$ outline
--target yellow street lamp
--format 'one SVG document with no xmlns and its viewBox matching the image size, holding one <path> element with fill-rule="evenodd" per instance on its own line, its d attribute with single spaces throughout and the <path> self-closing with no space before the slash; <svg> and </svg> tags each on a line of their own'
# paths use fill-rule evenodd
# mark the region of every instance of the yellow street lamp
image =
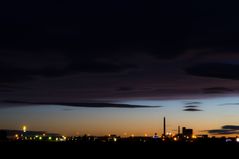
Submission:
<svg viewBox="0 0 239 159">
<path fill-rule="evenodd" d="M 25 133 L 27 130 L 27 126 L 24 125 L 22 128 L 23 132 Z"/>
</svg>

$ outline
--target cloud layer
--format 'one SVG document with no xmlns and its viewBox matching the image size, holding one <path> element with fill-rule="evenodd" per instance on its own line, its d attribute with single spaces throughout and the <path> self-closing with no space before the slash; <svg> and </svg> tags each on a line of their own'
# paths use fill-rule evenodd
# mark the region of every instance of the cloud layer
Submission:
<svg viewBox="0 0 239 159">
<path fill-rule="evenodd" d="M 186 72 L 191 75 L 207 77 L 219 78 L 226 79 L 238 80 L 239 78 L 238 74 L 239 72 L 239 64 L 235 64 L 221 63 L 199 63 L 201 64 L 197 64 L 186 69 Z"/>
<path fill-rule="evenodd" d="M 32 8 L 22 2 L 18 4 L 16 8 L 12 9 L 12 5 L 7 2 L 1 10 L 0 25 L 0 44 L 0 100 L 8 99 L 19 100 L 41 98 L 46 101 L 59 98 L 65 101 L 108 99 L 137 98 L 176 99 L 201 98 L 217 95 L 234 94 L 239 92 L 238 78 L 239 80 L 239 60 L 238 33 L 239 23 L 236 19 L 239 15 L 236 5 L 229 5 L 227 9 L 219 9 L 227 4 L 217 2 L 218 8 L 213 3 L 193 2 L 174 2 L 175 6 L 168 2 L 162 2 L 149 6 L 140 0 L 136 2 L 116 1 L 107 3 L 94 0 L 90 2 L 82 2 L 78 1 L 73 4 L 57 4 L 49 2 L 41 5 L 31 2 L 36 7 Z M 4 89 L 3 85 L 11 87 L 11 89 Z"/>
<path fill-rule="evenodd" d="M 193 112 L 202 111 L 201 109 L 193 108 L 185 108 L 187 109 L 183 109 L 183 111 Z"/>
<path fill-rule="evenodd" d="M 185 102 L 185 105 L 183 111 L 188 112 L 195 112 L 202 111 L 204 110 L 200 109 L 200 105 L 203 104 L 201 102 L 193 101 L 191 102 Z"/>
<path fill-rule="evenodd" d="M 222 129 L 218 129 L 208 130 L 208 133 L 214 135 L 235 135 L 239 134 L 239 126 L 237 125 L 225 125 L 220 128 Z"/>
<path fill-rule="evenodd" d="M 209 94 L 221 94 L 228 93 L 232 93 L 235 91 L 233 89 L 222 87 L 212 87 L 210 88 L 204 88 L 203 91 L 204 93 Z"/>
<path fill-rule="evenodd" d="M 29 105 L 27 106 L 42 105 L 48 106 L 53 105 L 61 106 L 78 107 L 95 108 L 158 108 L 162 106 L 155 106 L 137 105 L 124 104 L 108 103 L 57 103 L 59 102 L 52 103 L 54 102 L 48 103 L 35 102 L 17 101 L 4 101 L 3 103 L 19 105 Z"/>
</svg>

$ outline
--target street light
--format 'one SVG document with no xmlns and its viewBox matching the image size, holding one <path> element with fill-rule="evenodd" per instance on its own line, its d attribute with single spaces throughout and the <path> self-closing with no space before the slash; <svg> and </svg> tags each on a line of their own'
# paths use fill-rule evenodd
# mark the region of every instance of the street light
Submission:
<svg viewBox="0 0 239 159">
<path fill-rule="evenodd" d="M 24 125 L 22 128 L 23 132 L 25 133 L 27 130 L 27 126 Z"/>
</svg>

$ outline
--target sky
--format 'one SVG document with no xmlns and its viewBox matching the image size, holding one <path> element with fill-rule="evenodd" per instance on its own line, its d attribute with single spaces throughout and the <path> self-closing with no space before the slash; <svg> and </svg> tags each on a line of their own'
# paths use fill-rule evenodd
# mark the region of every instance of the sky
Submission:
<svg viewBox="0 0 239 159">
<path fill-rule="evenodd" d="M 162 133 L 163 117 L 167 118 L 167 130 L 175 133 L 178 125 L 193 128 L 196 134 L 223 135 L 230 135 L 234 136 L 239 134 L 239 118 L 237 114 L 239 107 L 239 48 L 238 43 L 239 32 L 238 11 L 236 2 L 217 3 L 198 1 L 159 1 L 153 4 L 143 0 L 131 1 L 122 0 L 104 1 L 89 0 L 85 2 L 73 2 L 69 1 L 55 2 L 16 2 L 14 6 L 9 2 L 3 2 L 0 9 L 0 129 L 19 129 L 22 125 L 26 125 L 32 130 L 41 130 L 60 133 L 67 135 L 87 134 L 102 135 L 113 133 L 121 135 Z"/>
</svg>

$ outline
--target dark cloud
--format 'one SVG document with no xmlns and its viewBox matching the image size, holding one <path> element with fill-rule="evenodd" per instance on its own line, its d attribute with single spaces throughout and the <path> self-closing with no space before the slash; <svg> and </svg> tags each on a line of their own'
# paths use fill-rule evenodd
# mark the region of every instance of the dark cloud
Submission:
<svg viewBox="0 0 239 159">
<path fill-rule="evenodd" d="M 183 111 L 192 112 L 203 111 L 201 109 L 193 108 L 186 108 L 188 109 L 183 109 Z"/>
<path fill-rule="evenodd" d="M 132 68 L 135 68 L 135 66 L 128 64 L 119 64 L 111 62 L 107 62 L 93 61 L 80 61 L 82 62 L 72 63 L 70 64 L 68 70 L 71 71 L 75 71 L 75 73 L 85 72 L 88 73 L 119 73 L 125 70 L 128 70 Z"/>
<path fill-rule="evenodd" d="M 234 92 L 234 90 L 229 88 L 223 87 L 213 87 L 209 88 L 205 88 L 203 89 L 203 93 L 210 94 L 217 94 L 226 93 L 230 93 Z"/>
<path fill-rule="evenodd" d="M 61 77 L 78 74 L 83 73 L 90 73 L 90 74 L 94 73 L 98 74 L 107 73 L 120 73 L 131 69 L 135 69 L 136 67 L 131 64 L 123 63 L 117 62 L 119 63 L 108 61 L 98 61 L 93 59 L 89 60 L 86 60 L 82 59 L 77 61 L 72 61 L 65 64 L 66 66 L 47 66 L 46 64 L 42 64 L 43 66 L 40 64 L 39 68 L 34 68 L 32 64 L 27 64 L 26 65 L 27 61 L 23 61 L 22 64 L 19 64 L 20 66 L 8 64 L 6 63 L 0 63 L 0 75 L 1 73 L 0 83 L 12 83 L 25 82 L 27 81 L 36 79 L 38 77 L 52 78 Z M 49 60 L 49 65 L 50 65 L 51 60 L 50 62 Z M 44 61 L 41 62 L 44 63 Z M 78 59 L 80 58 L 79 56 Z M 34 59 L 29 59 L 32 60 Z"/>
<path fill-rule="evenodd" d="M 61 109 L 64 111 L 73 111 L 75 109 L 63 108 L 65 109 Z"/>
<path fill-rule="evenodd" d="M 51 102 L 47 103 L 41 102 L 33 102 L 17 101 L 11 101 L 5 100 L 7 101 L 3 101 L 3 103 L 13 104 L 20 105 L 45 105 L 47 106 L 52 105 L 65 106 L 74 107 L 78 107 L 95 108 L 158 108 L 162 106 L 154 106 L 138 105 L 123 104 L 109 103 L 60 103 L 54 102 L 56 103 Z"/>
<path fill-rule="evenodd" d="M 201 106 L 198 106 L 202 103 L 200 102 L 194 101 L 196 102 L 193 101 L 191 102 L 185 102 L 185 106 L 183 107 L 186 108 L 182 110 L 184 111 L 191 112 L 202 111 L 204 111 L 198 108 Z"/>
<path fill-rule="evenodd" d="M 223 125 L 221 129 L 219 129 L 207 130 L 208 133 L 215 135 L 235 135 L 239 134 L 239 126 L 237 125 L 224 125 L 224 127 Z"/>
<path fill-rule="evenodd" d="M 27 81 L 32 80 L 38 76 L 49 77 L 58 77 L 63 75 L 67 73 L 67 71 L 61 68 L 57 68 L 53 66 L 54 67 L 49 66 L 45 66 L 45 63 L 39 64 L 39 68 L 36 67 L 32 64 L 28 64 L 28 62 L 25 60 L 18 64 L 11 64 L 11 62 L 6 60 L 7 61 L 5 61 L 1 63 L 0 61 L 0 72 L 2 79 L 1 77 L 0 82 L 4 84 L 7 83 L 12 83 L 23 82 Z M 30 62 L 32 63 L 36 60 L 32 58 L 28 60 L 34 60 L 32 61 L 28 61 Z M 15 56 L 11 57 L 15 60 L 17 60 Z M 24 53 L 23 56 L 24 58 Z"/>
<path fill-rule="evenodd" d="M 134 90 L 134 88 L 125 86 L 123 86 L 119 88 L 118 87 L 117 91 L 124 92 L 126 92 Z"/>
<path fill-rule="evenodd" d="M 220 104 L 220 106 L 239 106 L 239 103 L 222 103 L 224 104 Z"/>
<path fill-rule="evenodd" d="M 2 82 L 4 83 L 2 85 L 0 81 L 0 93 L 4 94 L 7 93 L 11 94 L 14 93 L 18 90 L 27 91 L 32 91 L 32 89 L 27 87 L 20 86 L 12 84 L 11 82 L 6 83 Z"/>
<path fill-rule="evenodd" d="M 222 127 L 222 129 L 226 129 L 235 130 L 239 130 L 239 126 L 237 125 L 226 125 Z"/>
<path fill-rule="evenodd" d="M 35 4 L 34 10 L 27 6 L 31 4 L 25 5 L 21 4 L 11 12 L 7 8 L 2 8 L 4 15 L 1 19 L 1 36 L 2 48 L 6 50 L 10 49 L 17 50 L 29 51 L 44 49 L 58 50 L 67 54 L 71 52 L 76 52 L 85 56 L 88 54 L 95 56 L 102 56 L 102 54 L 114 55 L 119 53 L 128 55 L 131 52 L 145 52 L 161 59 L 173 59 L 181 55 L 185 49 L 185 41 L 191 24 L 190 19 L 191 8 L 187 7 L 189 3 L 176 3 L 184 9 L 173 7 L 170 3 L 164 2 L 156 3 L 155 7 L 146 5 L 145 1 L 129 2 L 123 1 L 100 3 L 94 0 L 90 3 L 86 2 L 77 2 L 74 4 L 60 4 L 48 3 L 44 5 Z M 26 13 L 20 12 L 18 8 L 22 8 Z M 170 11 L 165 7 L 170 7 Z M 121 53 L 126 50 L 127 53 Z M 177 13 L 176 16 L 173 12 Z"/>
<path fill-rule="evenodd" d="M 198 108 L 200 106 L 192 105 L 188 105 L 183 107 L 187 108 Z"/>
<path fill-rule="evenodd" d="M 239 64 L 235 64 L 219 63 L 199 63 L 201 64 L 197 64 L 186 69 L 186 72 L 191 75 L 198 76 L 207 77 L 218 78 L 227 79 L 238 80 L 239 78 Z"/>
<path fill-rule="evenodd" d="M 9 83 L 12 82 L 23 81 L 32 79 L 33 78 L 27 75 L 29 75 L 29 71 L 27 71 L 17 68 L 9 67 L 3 64 L 0 64 L 0 73 L 2 78 L 0 80 L 1 83 L 7 83 L 5 82 Z"/>
<path fill-rule="evenodd" d="M 8 89 L 0 89 L 0 93 L 11 93 L 15 91 Z"/>
<path fill-rule="evenodd" d="M 61 3 L 57 4 L 50 2 L 43 4 L 32 2 L 28 4 L 18 3 L 16 7 L 5 5 L 0 10 L 1 15 L 0 20 L 0 83 L 17 84 L 34 89 L 27 92 L 19 88 L 14 89 L 19 93 L 14 94 L 15 98 L 22 96 L 26 99 L 39 95 L 42 91 L 41 97 L 50 92 L 56 96 L 63 96 L 59 90 L 64 90 L 66 95 L 62 98 L 71 98 L 73 92 L 79 95 L 75 98 L 87 98 L 97 99 L 102 98 L 137 97 L 155 97 L 172 98 L 194 96 L 200 96 L 202 88 L 205 96 L 213 92 L 221 93 L 223 91 L 212 89 L 214 82 L 225 88 L 228 81 L 218 82 L 216 78 L 231 79 L 237 79 L 239 68 L 235 61 L 239 58 L 229 57 L 239 53 L 238 42 L 238 32 L 239 24 L 236 20 L 239 14 L 238 9 L 234 6 L 223 9 L 227 5 L 218 3 L 216 8 L 213 3 L 193 2 L 184 1 L 171 3 L 161 1 L 149 6 L 145 1 L 129 2 L 125 0 L 109 2 L 99 2 L 95 0 L 89 2 Z M 208 82 L 209 78 L 203 79 L 199 77 L 215 77 L 214 81 Z M 129 88 L 119 88 L 124 85 Z M 9 92 L 5 88 L 2 92 Z M 74 82 L 74 86 L 68 87 Z M 149 88 L 148 91 L 142 88 Z M 188 105 L 198 105 L 194 103 Z M 134 90 L 130 88 L 138 88 Z M 49 98 L 53 97 L 45 95 Z"/>
<path fill-rule="evenodd" d="M 239 132 L 233 130 L 229 130 L 217 129 L 213 129 L 215 130 L 210 130 L 206 131 L 210 134 L 217 135 L 231 135 L 238 134 Z"/>
<path fill-rule="evenodd" d="M 195 101 L 197 102 L 191 101 L 193 102 L 185 102 L 185 105 L 199 105 L 203 103 L 201 102 L 199 102 Z"/>
<path fill-rule="evenodd" d="M 175 47 L 175 50 L 171 48 L 170 49 L 168 48 L 164 48 L 166 49 L 161 51 L 165 53 L 164 54 L 162 53 L 157 52 L 157 53 L 152 52 L 151 54 L 160 59 L 174 59 L 179 57 L 184 54 L 184 51 L 182 47 L 181 50 L 177 50 Z"/>
<path fill-rule="evenodd" d="M 5 5 L 1 10 L 4 14 L 1 18 L 1 41 L 4 48 L 12 48 L 25 50 L 27 49 L 46 48 L 64 50 L 72 50 L 89 51 L 89 48 L 98 50 L 111 51 L 115 54 L 115 50 L 119 50 L 125 48 L 133 50 L 142 49 L 153 54 L 161 59 L 172 59 L 181 55 L 182 53 L 191 48 L 213 48 L 217 47 L 228 48 L 237 47 L 237 34 L 238 22 L 235 20 L 238 14 L 237 9 L 233 5 L 227 8 L 225 4 L 216 4 L 220 7 L 214 7 L 214 4 L 209 3 L 185 1 L 181 2 L 174 1 L 172 7 L 172 2 L 165 2 L 161 1 L 154 4 L 149 4 L 142 0 L 135 2 L 118 1 L 110 2 L 100 2 L 94 0 L 90 2 L 85 2 L 65 3 L 57 4 L 48 2 L 47 4 L 37 4 L 33 2 L 29 4 L 20 3 L 12 9 L 12 5 Z"/>
</svg>

